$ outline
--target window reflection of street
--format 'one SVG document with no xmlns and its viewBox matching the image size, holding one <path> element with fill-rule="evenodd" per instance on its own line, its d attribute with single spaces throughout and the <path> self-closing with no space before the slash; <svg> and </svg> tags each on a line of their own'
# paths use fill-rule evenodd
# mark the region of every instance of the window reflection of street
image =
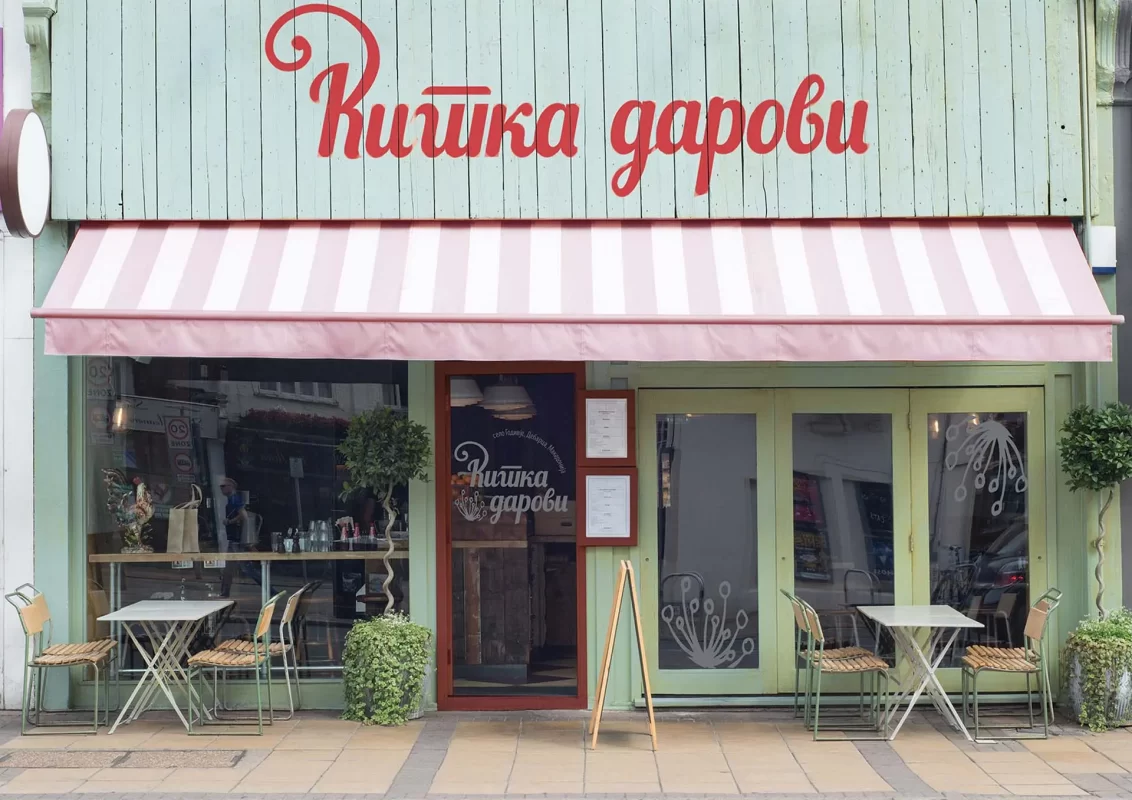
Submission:
<svg viewBox="0 0 1132 800">
<path fill-rule="evenodd" d="M 829 647 L 859 646 L 889 657 L 893 645 L 885 633 L 879 643 L 871 623 L 856 611 L 860 605 L 892 605 L 895 597 L 893 506 L 892 416 L 888 414 L 854 414 L 812 413 L 793 415 L 793 496 L 795 593 L 818 611 Z"/>
<path fill-rule="evenodd" d="M 378 542 L 361 538 L 343 544 L 335 521 L 348 517 L 357 523 L 362 537 L 383 528 L 381 507 L 367 494 L 343 497 L 344 471 L 337 450 L 354 415 L 381 405 L 405 409 L 407 366 L 402 362 L 92 358 L 86 395 L 87 551 L 100 559 L 88 567 L 87 620 L 93 636 L 108 632 L 94 619 L 114 602 L 121 606 L 147 599 L 233 599 L 234 606 L 202 632 L 202 643 L 248 635 L 265 593 L 292 592 L 308 585 L 295 620 L 299 668 L 304 677 L 339 675 L 345 635 L 355 621 L 384 611 L 384 599 L 377 590 L 385 574 Z M 216 557 L 190 564 L 121 562 L 117 597 L 112 597 L 109 557 L 117 556 L 122 545 L 113 520 L 108 517 L 99 474 L 109 467 L 146 483 L 156 512 L 150 522 L 149 543 L 157 554 L 167 553 L 170 509 L 191 499 L 191 486 L 200 486 L 205 499 L 196 513 L 198 549 Z M 408 610 L 407 488 L 395 495 L 399 516 L 394 536 L 400 552 L 393 562 L 395 610 Z M 258 559 L 224 558 L 234 554 L 270 553 L 277 551 L 266 570 Z M 126 669 L 141 669 L 137 653 L 125 652 Z M 374 554 L 345 559 L 335 554 L 352 549 Z M 236 482 L 231 496 L 221 493 L 222 478 Z M 309 535 L 312 522 L 327 526 Z M 232 509 L 246 512 L 232 523 Z M 310 559 L 317 552 L 326 552 L 326 559 Z"/>
<path fill-rule="evenodd" d="M 666 414 L 655 417 L 658 454 L 658 561 L 660 565 L 658 640 L 660 670 L 755 669 L 759 667 L 758 636 L 759 632 L 756 481 L 757 469 L 757 420 L 754 414 Z"/>
<path fill-rule="evenodd" d="M 962 644 L 983 644 L 1005 647 L 1020 646 L 1029 599 L 1029 552 L 1027 433 L 1025 413 L 967 413 L 930 414 L 928 420 L 929 530 L 932 602 L 950 606 L 985 625 L 983 629 L 973 631 Z M 959 666 L 956 654 L 947 666 Z"/>
</svg>

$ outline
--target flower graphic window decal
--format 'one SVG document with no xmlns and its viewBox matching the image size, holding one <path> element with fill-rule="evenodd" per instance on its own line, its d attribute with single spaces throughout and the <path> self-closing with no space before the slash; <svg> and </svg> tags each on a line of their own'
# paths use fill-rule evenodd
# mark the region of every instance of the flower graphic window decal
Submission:
<svg viewBox="0 0 1132 800">
<path fill-rule="evenodd" d="M 721 613 L 715 614 L 716 604 L 713 598 L 704 599 L 701 607 L 700 597 L 692 593 L 692 580 L 685 576 L 681 581 L 681 599 L 679 604 L 668 604 L 662 609 L 661 616 L 678 647 L 696 666 L 706 669 L 713 669 L 721 667 L 734 668 L 747 656 L 755 651 L 755 642 L 752 636 L 744 637 L 737 653 L 735 647 L 740 635 L 751 622 L 746 610 L 739 610 L 735 616 L 735 630 L 727 629 L 727 606 L 731 591 L 731 583 L 724 581 L 719 585 L 719 595 L 722 601 Z M 702 610 L 702 622 L 699 617 Z"/>
<path fill-rule="evenodd" d="M 949 472 L 957 469 L 961 455 L 967 456 L 962 479 L 953 495 L 956 502 L 963 502 L 968 496 L 968 480 L 973 475 L 973 486 L 976 491 L 985 489 L 993 495 L 998 494 L 991 505 L 991 515 L 998 516 L 1003 510 L 1008 486 L 1018 493 L 1026 492 L 1028 484 L 1024 466 L 1025 460 L 1008 428 L 1000 420 L 988 419 L 976 424 L 976 415 L 963 422 L 948 426 L 945 436 L 947 442 L 956 443 L 964 432 L 967 437 L 945 457 L 945 466 Z"/>
</svg>

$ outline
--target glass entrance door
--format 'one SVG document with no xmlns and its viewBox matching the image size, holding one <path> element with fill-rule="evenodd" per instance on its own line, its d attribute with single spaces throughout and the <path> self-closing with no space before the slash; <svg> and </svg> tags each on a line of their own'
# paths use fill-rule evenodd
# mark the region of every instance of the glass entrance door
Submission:
<svg viewBox="0 0 1132 800">
<path fill-rule="evenodd" d="M 891 639 L 858 611 L 859 606 L 907 603 L 912 600 L 909 525 L 908 431 L 907 422 L 909 396 L 907 390 L 852 390 L 820 391 L 792 390 L 777 392 L 777 483 L 779 583 L 815 608 L 822 623 L 828 647 L 861 646 L 888 658 L 894 654 Z M 791 645 L 780 647 L 780 691 L 793 690 L 794 656 Z M 793 643 L 793 618 L 783 597 L 779 641 Z M 834 680 L 831 684 L 832 691 L 853 689 Z"/>
<path fill-rule="evenodd" d="M 776 679 L 775 636 L 777 619 L 774 519 L 774 427 L 772 393 L 746 390 L 641 391 L 638 400 L 640 523 L 642 606 L 653 692 L 672 695 L 743 695 L 773 691 Z"/>
<path fill-rule="evenodd" d="M 985 389 L 913 392 L 911 412 L 913 508 L 917 549 L 914 555 L 916 602 L 950 605 L 985 626 L 959 639 L 949 659 L 945 684 L 950 690 L 959 688 L 958 665 L 966 644 L 984 644 L 1001 647 L 1023 647 L 1023 630 L 1029 605 L 1048 588 L 1045 549 L 1045 506 L 1041 492 L 1034 496 L 1030 486 L 1043 486 L 1045 472 L 1043 391 L 1039 388 Z M 1008 689 L 1023 685 L 1006 674 L 983 677 L 989 688 Z"/>
</svg>

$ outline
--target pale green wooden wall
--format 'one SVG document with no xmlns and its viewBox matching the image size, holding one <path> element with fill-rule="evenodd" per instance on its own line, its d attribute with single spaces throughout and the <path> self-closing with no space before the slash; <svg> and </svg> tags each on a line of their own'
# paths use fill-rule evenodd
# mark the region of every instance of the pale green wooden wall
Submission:
<svg viewBox="0 0 1132 800">
<path fill-rule="evenodd" d="M 323 110 L 307 96 L 313 78 L 330 63 L 347 62 L 356 77 L 362 61 L 362 39 L 348 23 L 319 14 L 300 17 L 296 27 L 314 49 L 312 62 L 298 73 L 279 73 L 263 56 L 267 28 L 296 0 L 60 0 L 53 20 L 54 214 L 57 219 L 189 219 L 827 217 L 1011 215 L 1079 215 L 1083 214 L 1077 8 L 1075 0 L 623 0 L 336 0 L 337 5 L 362 17 L 381 45 L 381 71 L 364 104 L 420 103 L 422 88 L 432 84 L 485 83 L 506 103 L 581 103 L 577 157 L 459 159 L 421 156 L 348 159 L 339 152 L 327 160 L 316 157 Z M 696 156 L 652 154 L 639 190 L 621 199 L 608 189 L 613 171 L 628 159 L 611 151 L 608 132 L 613 113 L 626 100 L 740 98 L 748 110 L 769 96 L 788 104 L 804 75 L 823 74 L 828 88 L 820 110 L 836 98 L 870 103 L 865 155 L 796 154 L 784 148 L 761 158 L 744 149 L 717 158 L 709 195 L 695 197 Z"/>
</svg>

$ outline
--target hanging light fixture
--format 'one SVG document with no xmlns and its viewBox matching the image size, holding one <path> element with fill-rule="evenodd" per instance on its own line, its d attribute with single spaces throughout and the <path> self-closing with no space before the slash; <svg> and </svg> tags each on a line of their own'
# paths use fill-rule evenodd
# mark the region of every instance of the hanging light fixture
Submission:
<svg viewBox="0 0 1132 800">
<path fill-rule="evenodd" d="M 518 384 L 514 377 L 501 377 L 499 383 L 490 387 L 484 392 L 482 403 L 484 408 L 494 412 L 501 412 L 516 411 L 533 405 L 532 399 L 524 388 Z"/>
<path fill-rule="evenodd" d="M 127 404 L 123 399 L 119 398 L 116 403 L 112 417 L 112 430 L 115 432 L 121 432 L 126 429 L 127 421 Z"/>
<path fill-rule="evenodd" d="M 450 387 L 450 407 L 465 407 L 477 405 L 483 401 L 484 396 L 475 380 L 469 377 L 452 377 Z"/>
<path fill-rule="evenodd" d="M 497 419 L 505 421 L 519 421 L 528 420 L 536 416 L 536 410 L 533 404 L 518 409 L 494 413 L 493 416 Z"/>
</svg>

